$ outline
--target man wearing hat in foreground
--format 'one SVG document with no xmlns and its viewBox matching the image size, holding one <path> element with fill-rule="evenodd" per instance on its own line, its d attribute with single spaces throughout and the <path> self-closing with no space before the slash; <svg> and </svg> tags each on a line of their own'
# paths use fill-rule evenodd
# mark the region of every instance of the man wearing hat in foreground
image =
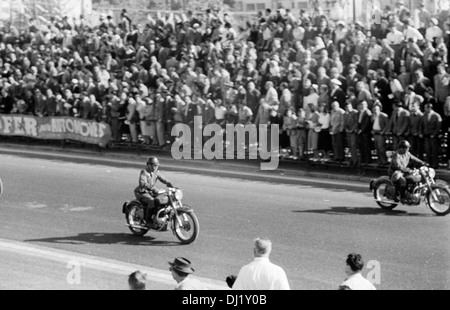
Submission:
<svg viewBox="0 0 450 310">
<path fill-rule="evenodd" d="M 177 257 L 173 262 L 169 262 L 170 267 L 169 269 L 172 273 L 172 277 L 178 284 L 175 290 L 207 290 L 206 286 L 201 282 L 197 279 L 192 278 L 191 275 L 196 271 L 192 267 L 191 263 L 188 259 L 181 257 Z"/>
</svg>

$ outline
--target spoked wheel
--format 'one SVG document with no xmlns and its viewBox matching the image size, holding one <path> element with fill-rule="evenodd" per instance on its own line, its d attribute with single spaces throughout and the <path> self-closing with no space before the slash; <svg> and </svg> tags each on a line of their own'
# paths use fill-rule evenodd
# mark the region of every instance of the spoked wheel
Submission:
<svg viewBox="0 0 450 310">
<path fill-rule="evenodd" d="M 439 186 L 435 186 L 437 187 L 433 187 L 431 192 L 427 196 L 427 201 L 430 208 L 434 213 L 440 216 L 442 216 L 446 215 L 450 213 L 450 191 L 447 187 Z"/>
<path fill-rule="evenodd" d="M 130 231 L 135 235 L 138 236 L 144 236 L 149 230 L 150 229 L 144 227 L 145 223 L 144 218 L 144 210 L 140 205 L 134 204 L 129 207 L 129 211 L 126 216 L 127 222 L 129 226 Z"/>
<path fill-rule="evenodd" d="M 374 190 L 374 197 L 378 205 L 383 209 L 388 210 L 392 210 L 398 206 L 398 203 L 387 197 L 386 198 L 387 192 L 387 188 L 392 185 L 391 184 L 387 182 L 383 182 L 377 186 Z"/>
<path fill-rule="evenodd" d="M 189 244 L 195 241 L 199 234 L 199 223 L 197 217 L 193 212 L 189 213 L 179 212 L 178 217 L 174 217 L 173 221 L 174 221 L 175 234 L 182 244 Z"/>
</svg>

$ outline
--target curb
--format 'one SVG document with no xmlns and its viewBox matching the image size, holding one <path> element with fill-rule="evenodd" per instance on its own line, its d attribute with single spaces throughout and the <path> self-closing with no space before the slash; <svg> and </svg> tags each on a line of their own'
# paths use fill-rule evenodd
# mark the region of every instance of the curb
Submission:
<svg viewBox="0 0 450 310">
<path fill-rule="evenodd" d="M 188 168 L 200 168 L 199 172 L 206 172 L 209 170 L 222 170 L 230 173 L 239 174 L 243 172 L 256 174 L 262 177 L 281 177 L 285 176 L 296 177 L 317 178 L 329 180 L 338 180 L 358 182 L 369 182 L 372 178 L 367 176 L 361 175 L 340 174 L 315 171 L 296 163 L 287 163 L 283 162 L 280 166 L 286 166 L 281 167 L 274 171 L 260 171 L 259 161 L 241 160 L 179 160 L 173 159 L 168 152 L 157 150 L 147 153 L 143 152 L 139 155 L 137 154 L 117 152 L 97 152 L 90 150 L 84 150 L 72 148 L 65 148 L 50 146 L 42 146 L 14 144 L 7 144 L 3 143 L 0 147 L 0 153 L 9 154 L 25 155 L 27 153 L 40 152 L 44 152 L 50 157 L 60 156 L 68 158 L 71 155 L 78 156 L 82 155 L 91 157 L 97 160 L 109 160 L 107 159 L 134 161 L 142 166 L 150 155 L 157 155 L 169 165 L 174 169 L 176 167 L 181 170 Z"/>
<path fill-rule="evenodd" d="M 199 174 L 207 174 L 222 173 L 228 175 L 241 176 L 245 174 L 253 174 L 258 177 L 266 180 L 272 178 L 278 179 L 283 178 L 303 178 L 316 179 L 327 180 L 331 183 L 336 183 L 332 181 L 343 181 L 368 184 L 373 179 L 383 175 L 383 170 L 371 168 L 365 169 L 361 169 L 362 174 L 356 174 L 344 165 L 340 166 L 336 166 L 320 165 L 312 166 L 307 163 L 303 163 L 280 161 L 280 167 L 274 171 L 260 171 L 259 161 L 243 160 L 195 160 L 191 159 L 181 160 L 176 160 L 171 157 L 169 151 L 161 150 L 152 150 L 139 152 L 138 154 L 128 152 L 103 152 L 91 150 L 84 150 L 77 148 L 63 148 L 55 146 L 28 145 L 9 143 L 2 143 L 0 147 L 0 153 L 6 154 L 25 155 L 30 155 L 34 152 L 38 153 L 42 157 L 59 157 L 63 159 L 71 158 L 81 160 L 84 155 L 97 162 L 105 164 L 107 160 L 124 161 L 133 167 L 142 167 L 149 156 L 156 155 L 160 157 L 165 163 L 164 165 L 166 170 L 180 171 L 187 171 Z M 437 174 L 440 179 L 450 183 L 450 172 L 441 170 L 437 170 Z"/>
</svg>

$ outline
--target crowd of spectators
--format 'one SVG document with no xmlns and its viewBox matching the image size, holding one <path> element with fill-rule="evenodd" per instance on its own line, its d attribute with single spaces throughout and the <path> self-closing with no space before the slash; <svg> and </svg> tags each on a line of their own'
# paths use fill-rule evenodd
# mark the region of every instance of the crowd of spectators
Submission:
<svg viewBox="0 0 450 310">
<path fill-rule="evenodd" d="M 404 138 L 412 142 L 412 152 L 437 168 L 442 145 L 439 139 L 448 132 L 450 121 L 449 47 L 450 15 L 448 11 L 433 16 L 422 5 L 419 12 L 420 24 L 415 25 L 410 12 L 400 0 L 393 7 L 387 7 L 376 15 L 369 29 L 361 22 L 350 23 L 330 20 L 325 15 L 309 16 L 306 11 L 295 12 L 285 9 L 259 11 L 257 20 L 249 20 L 244 27 L 236 27 L 231 17 L 216 10 L 208 10 L 203 14 L 168 14 L 149 17 L 147 25 L 135 25 L 124 9 L 118 22 L 110 16 L 100 18 L 98 25 L 88 26 L 82 17 L 73 21 L 52 18 L 46 26 L 31 19 L 29 29 L 0 32 L 0 113 L 17 113 L 41 116 L 69 116 L 108 122 L 112 129 L 112 142 L 120 141 L 126 135 L 131 143 L 143 143 L 163 147 L 175 139 L 169 136 L 173 125 L 182 122 L 193 126 L 194 117 L 202 115 L 203 124 L 280 124 L 280 148 L 288 149 L 293 159 L 349 161 L 352 166 L 372 162 L 374 150 L 380 166 L 387 163 L 386 141 L 393 141 L 393 147 Z"/>
</svg>

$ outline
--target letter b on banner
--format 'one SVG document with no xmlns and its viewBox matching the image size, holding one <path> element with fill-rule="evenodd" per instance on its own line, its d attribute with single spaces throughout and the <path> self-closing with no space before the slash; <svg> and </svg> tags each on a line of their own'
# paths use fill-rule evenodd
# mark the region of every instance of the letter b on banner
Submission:
<svg viewBox="0 0 450 310">
<path fill-rule="evenodd" d="M 81 263 L 76 261 L 71 261 L 67 263 L 67 268 L 70 269 L 66 277 L 67 283 L 70 285 L 77 285 L 81 284 Z"/>
</svg>

